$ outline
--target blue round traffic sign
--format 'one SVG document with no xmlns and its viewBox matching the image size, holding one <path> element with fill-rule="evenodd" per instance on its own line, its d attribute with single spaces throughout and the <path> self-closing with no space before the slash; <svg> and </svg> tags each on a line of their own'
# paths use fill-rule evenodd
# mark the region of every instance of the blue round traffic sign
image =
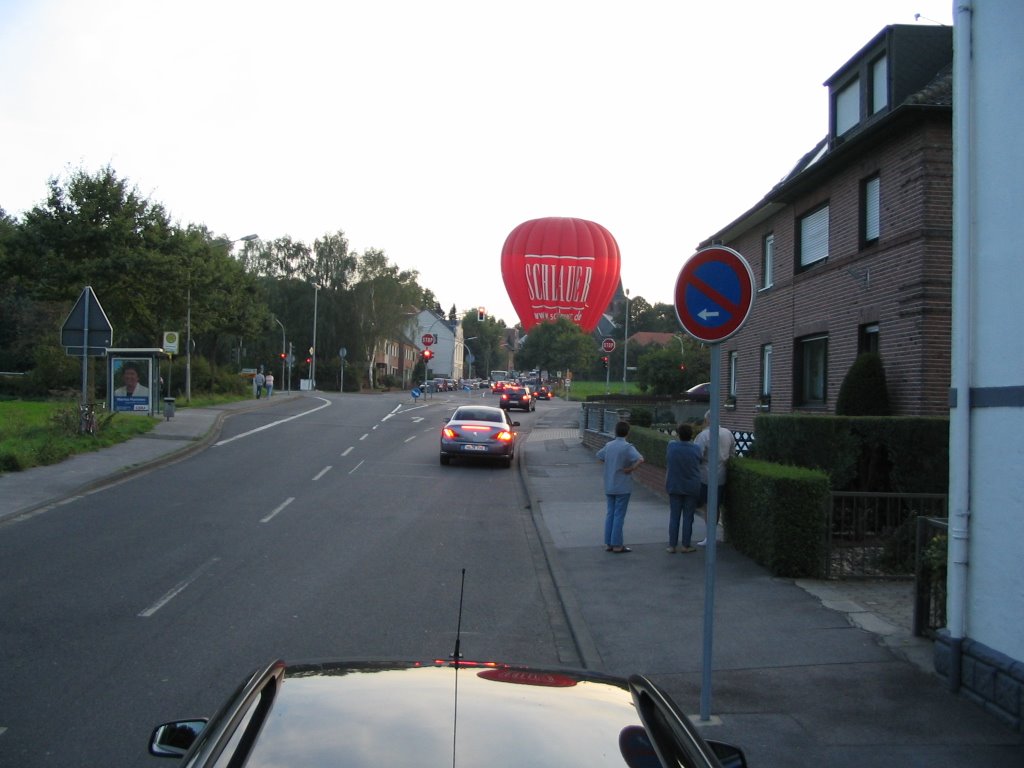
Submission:
<svg viewBox="0 0 1024 768">
<path fill-rule="evenodd" d="M 678 319 L 685 331 L 699 341 L 706 343 L 717 343 L 736 333 L 747 319 L 752 308 L 754 293 L 754 276 L 749 264 L 736 250 L 722 246 L 712 246 L 700 250 L 684 263 L 678 276 L 675 289 L 675 307 Z"/>
</svg>

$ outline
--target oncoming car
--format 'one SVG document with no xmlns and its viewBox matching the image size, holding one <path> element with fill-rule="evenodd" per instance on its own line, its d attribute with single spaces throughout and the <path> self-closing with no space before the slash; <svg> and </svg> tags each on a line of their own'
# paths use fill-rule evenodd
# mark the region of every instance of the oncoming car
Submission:
<svg viewBox="0 0 1024 768">
<path fill-rule="evenodd" d="M 529 765 L 647 768 L 654 765 L 693 768 L 743 768 L 747 761 L 739 748 L 704 740 L 671 698 L 647 678 L 637 675 L 624 679 L 581 670 L 536 668 L 488 662 L 430 660 L 421 662 L 319 662 L 288 664 L 279 660 L 253 674 L 210 720 L 200 718 L 164 723 L 152 732 L 148 751 L 155 756 L 179 758 L 182 768 L 243 765 L 252 768 L 339 766 L 485 765 L 494 768 Z"/>
<path fill-rule="evenodd" d="M 441 431 L 440 446 L 440 463 L 447 466 L 453 457 L 479 459 L 500 459 L 505 467 L 510 467 L 514 457 L 516 438 L 515 428 L 519 426 L 519 421 L 512 421 L 504 409 L 491 406 L 463 406 L 456 409 Z"/>
</svg>

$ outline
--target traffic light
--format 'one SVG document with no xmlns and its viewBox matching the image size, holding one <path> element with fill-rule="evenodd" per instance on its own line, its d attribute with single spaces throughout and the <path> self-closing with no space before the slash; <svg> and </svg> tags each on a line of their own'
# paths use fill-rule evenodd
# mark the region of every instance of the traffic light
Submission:
<svg viewBox="0 0 1024 768">
<path fill-rule="evenodd" d="M 423 360 L 429 362 L 433 358 L 434 354 L 430 349 L 425 349 L 422 354 Z"/>
<path fill-rule="evenodd" d="M 279 358 L 283 361 L 285 360 L 287 356 L 285 352 L 281 352 L 280 354 L 279 352 Z"/>
<path fill-rule="evenodd" d="M 306 363 L 311 365 L 312 359 L 311 355 L 310 357 L 309 355 L 306 359 Z"/>
<path fill-rule="evenodd" d="M 606 356 L 602 356 L 601 360 L 603 365 L 604 369 L 608 369 L 609 358 Z"/>
<path fill-rule="evenodd" d="M 679 368 L 680 371 L 684 372 L 686 371 L 686 367 L 685 363 L 680 363 Z"/>
<path fill-rule="evenodd" d="M 486 317 L 486 311 L 484 307 L 478 307 L 478 322 L 484 322 Z"/>
</svg>

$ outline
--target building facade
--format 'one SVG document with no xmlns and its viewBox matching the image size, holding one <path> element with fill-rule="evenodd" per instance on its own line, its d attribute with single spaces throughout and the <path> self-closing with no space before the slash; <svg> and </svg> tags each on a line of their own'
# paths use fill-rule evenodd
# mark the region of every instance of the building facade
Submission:
<svg viewBox="0 0 1024 768">
<path fill-rule="evenodd" d="M 950 362 L 952 203 L 952 31 L 945 27 L 897 25 L 885 28 L 829 79 L 830 131 L 761 202 L 700 245 L 723 244 L 743 254 L 753 269 L 757 291 L 751 314 L 740 332 L 721 343 L 723 425 L 749 431 L 758 413 L 833 413 L 840 384 L 860 352 L 880 352 L 885 366 L 891 403 L 896 415 L 947 415 Z"/>
</svg>

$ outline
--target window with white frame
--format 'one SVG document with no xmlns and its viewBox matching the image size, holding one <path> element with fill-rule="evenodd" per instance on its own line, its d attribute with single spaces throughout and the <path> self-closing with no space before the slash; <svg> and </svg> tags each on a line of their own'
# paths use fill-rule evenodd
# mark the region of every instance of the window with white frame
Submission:
<svg viewBox="0 0 1024 768">
<path fill-rule="evenodd" d="M 763 401 L 771 397 L 772 362 L 773 348 L 771 344 L 764 344 L 761 349 L 761 375 L 760 394 Z"/>
<path fill-rule="evenodd" d="M 862 247 L 875 243 L 879 239 L 880 233 L 880 179 L 877 174 L 861 182 L 861 218 L 862 226 L 861 237 Z"/>
<path fill-rule="evenodd" d="M 761 287 L 764 289 L 770 288 L 773 284 L 774 258 L 774 233 L 769 233 L 763 237 L 762 260 L 762 283 Z"/>
<path fill-rule="evenodd" d="M 734 400 L 737 394 L 738 380 L 738 351 L 730 351 L 728 361 L 729 368 L 728 369 L 729 383 L 728 396 Z"/>
<path fill-rule="evenodd" d="M 858 78 L 853 80 L 845 87 L 837 93 L 835 103 L 835 135 L 840 136 L 856 126 L 860 121 L 860 80 Z"/>
<path fill-rule="evenodd" d="M 827 359 L 827 349 L 828 339 L 827 335 L 817 335 L 798 339 L 796 346 L 796 404 L 803 406 L 820 406 L 826 403 Z"/>
<path fill-rule="evenodd" d="M 799 267 L 804 268 L 816 262 L 827 258 L 829 241 L 829 206 L 826 204 L 799 218 L 798 223 L 798 245 Z"/>
<path fill-rule="evenodd" d="M 870 102 L 872 115 L 882 111 L 888 104 L 888 72 L 887 57 L 883 54 L 871 64 L 870 76 L 871 80 L 870 86 L 871 90 Z"/>
</svg>

